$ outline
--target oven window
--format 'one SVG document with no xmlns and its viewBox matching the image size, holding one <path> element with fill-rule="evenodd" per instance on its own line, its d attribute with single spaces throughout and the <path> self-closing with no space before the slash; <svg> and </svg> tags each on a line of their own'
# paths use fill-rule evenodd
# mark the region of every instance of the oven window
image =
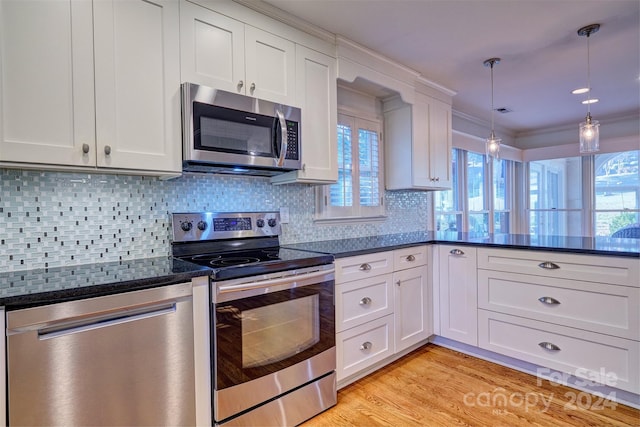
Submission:
<svg viewBox="0 0 640 427">
<path fill-rule="evenodd" d="M 335 326 L 334 283 L 333 280 L 326 282 L 214 304 L 215 316 L 214 335 L 212 341 L 212 354 L 214 354 L 214 382 L 218 390 L 244 383 L 276 372 L 304 361 L 335 346 Z"/>
<path fill-rule="evenodd" d="M 242 368 L 250 368 L 262 366 L 286 359 L 317 344 L 320 338 L 319 329 L 319 298 L 317 294 L 301 298 L 266 306 L 246 311 L 242 313 Z"/>
</svg>

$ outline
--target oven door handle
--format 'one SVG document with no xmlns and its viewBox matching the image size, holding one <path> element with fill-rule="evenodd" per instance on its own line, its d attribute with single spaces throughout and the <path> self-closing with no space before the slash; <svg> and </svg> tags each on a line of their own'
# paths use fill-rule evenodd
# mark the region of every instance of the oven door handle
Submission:
<svg viewBox="0 0 640 427">
<path fill-rule="evenodd" d="M 218 286 L 217 290 L 220 293 L 232 292 L 276 286 L 284 284 L 291 283 L 293 289 L 295 282 L 306 280 L 329 275 L 333 273 L 333 270 L 323 270 L 315 272 L 296 275 L 291 275 L 267 280 L 257 281 L 232 285 L 226 285 Z"/>
</svg>

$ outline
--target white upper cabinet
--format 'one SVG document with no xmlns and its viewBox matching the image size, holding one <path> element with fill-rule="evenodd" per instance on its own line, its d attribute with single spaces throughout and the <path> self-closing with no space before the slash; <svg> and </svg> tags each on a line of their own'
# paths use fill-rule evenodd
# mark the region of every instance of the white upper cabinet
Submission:
<svg viewBox="0 0 640 427">
<path fill-rule="evenodd" d="M 94 5 L 96 84 L 97 165 L 101 167 L 179 172 L 181 167 L 180 85 L 179 20 L 178 3 L 170 0 L 116 0 L 112 2 L 96 1 Z"/>
<path fill-rule="evenodd" d="M 0 162 L 38 163 L 95 166 L 95 130 L 92 7 L 90 1 L 0 1 Z"/>
<path fill-rule="evenodd" d="M 245 68 L 244 47 L 244 24 L 240 22 L 189 2 L 180 2 L 180 12 L 181 64 L 181 82 L 188 82 L 234 92 L 244 93 Z"/>
<path fill-rule="evenodd" d="M 298 182 L 326 184 L 335 182 L 338 176 L 337 163 L 337 104 L 336 59 L 300 45 L 296 45 L 296 83 L 297 104 L 302 108 L 302 123 L 301 142 L 302 170 L 277 176 L 271 179 L 272 183 L 277 184 Z"/>
<path fill-rule="evenodd" d="M 451 132 L 451 105 L 416 91 L 413 105 L 405 103 L 398 98 L 385 103 L 385 135 L 386 188 L 390 190 L 407 189 L 451 189 L 451 149 L 452 145 Z"/>
<path fill-rule="evenodd" d="M 179 11 L 177 2 L 158 0 L 147 1 L 137 0 L 97 1 L 68 0 L 64 1 L 0 1 L 1 62 L 0 103 L 0 162 L 8 166 L 79 169 L 98 166 L 118 170 L 125 169 L 144 173 L 175 174 L 181 168 L 179 73 Z"/>
<path fill-rule="evenodd" d="M 181 50 L 182 56 L 181 77 L 183 82 L 189 82 L 256 97 L 288 105 L 295 105 L 295 74 L 296 69 L 295 56 L 295 43 L 203 7 L 187 2 L 181 2 Z"/>
</svg>

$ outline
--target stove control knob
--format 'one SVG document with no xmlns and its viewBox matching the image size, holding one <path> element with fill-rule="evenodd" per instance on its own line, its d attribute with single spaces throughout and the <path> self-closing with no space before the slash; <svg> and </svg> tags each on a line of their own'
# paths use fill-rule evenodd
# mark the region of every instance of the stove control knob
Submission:
<svg viewBox="0 0 640 427">
<path fill-rule="evenodd" d="M 258 219 L 257 218 L 256 224 L 258 228 L 260 228 L 264 227 L 265 224 L 264 219 L 260 219 L 262 218 Z"/>
<path fill-rule="evenodd" d="M 207 228 L 207 223 L 204 221 L 199 221 L 197 224 L 197 228 L 202 231 L 206 230 Z"/>
<path fill-rule="evenodd" d="M 187 232 L 191 230 L 193 226 L 192 222 L 188 221 L 186 221 L 181 223 L 181 229 L 185 232 Z"/>
<path fill-rule="evenodd" d="M 277 223 L 276 224 L 276 219 L 272 218 L 271 218 L 269 219 L 268 220 L 268 225 L 271 227 L 275 227 Z"/>
</svg>

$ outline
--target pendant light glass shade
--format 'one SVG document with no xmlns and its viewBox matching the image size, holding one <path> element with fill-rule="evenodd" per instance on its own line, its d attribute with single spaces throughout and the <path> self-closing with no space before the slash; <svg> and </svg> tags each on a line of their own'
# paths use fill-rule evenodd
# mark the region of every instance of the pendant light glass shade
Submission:
<svg viewBox="0 0 640 427">
<path fill-rule="evenodd" d="M 486 150 L 487 160 L 490 156 L 492 157 L 499 158 L 500 145 L 502 140 L 496 137 L 495 133 L 492 129 L 490 136 L 486 141 Z"/>
<path fill-rule="evenodd" d="M 496 137 L 494 129 L 494 96 L 493 73 L 493 69 L 494 65 L 500 62 L 501 58 L 490 58 L 483 62 L 483 65 L 491 68 L 491 131 L 490 135 L 486 140 L 486 161 L 489 162 L 490 157 L 499 158 L 500 145 L 502 140 Z"/>
<path fill-rule="evenodd" d="M 599 151 L 599 122 L 596 120 L 592 120 L 591 116 L 589 112 L 584 122 L 580 123 L 579 133 L 580 141 L 580 153 L 588 153 L 595 152 Z"/>
<path fill-rule="evenodd" d="M 586 101 L 587 107 L 587 114 L 584 122 L 580 123 L 579 128 L 580 153 L 590 153 L 599 151 L 599 123 L 597 120 L 593 120 L 590 113 L 591 96 L 590 75 L 590 63 L 589 40 L 590 35 L 598 31 L 601 26 L 598 24 L 592 24 L 578 29 L 578 36 L 586 36 L 587 40 L 587 91 L 588 97 Z"/>
</svg>

